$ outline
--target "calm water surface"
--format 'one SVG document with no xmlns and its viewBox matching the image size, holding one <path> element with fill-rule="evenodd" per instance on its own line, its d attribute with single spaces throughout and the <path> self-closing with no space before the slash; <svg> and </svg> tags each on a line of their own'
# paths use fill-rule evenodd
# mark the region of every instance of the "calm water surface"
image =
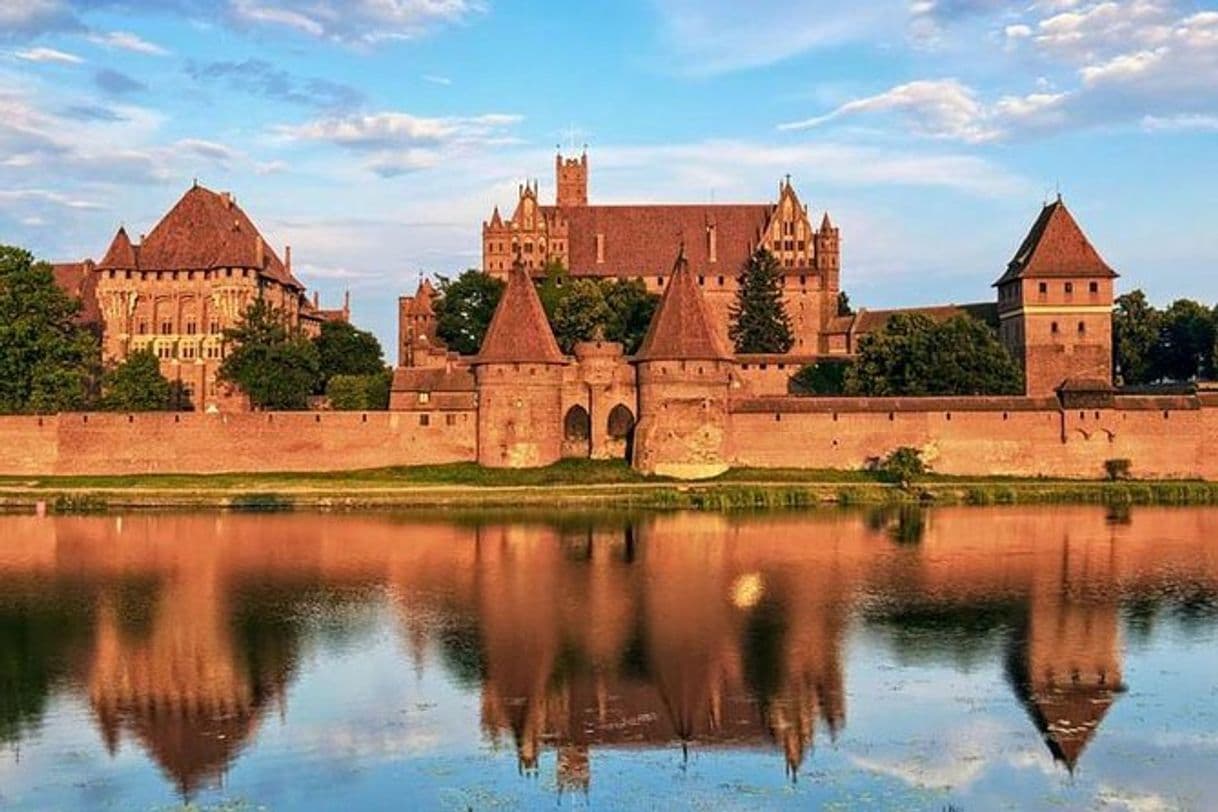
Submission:
<svg viewBox="0 0 1218 812">
<path fill-rule="evenodd" d="M 0 807 L 7 809 L 163 809 L 185 804 L 220 809 L 643 808 L 1214 809 L 1218 803 L 1218 511 L 1206 509 L 1007 508 L 729 517 L 683 513 L 594 522 L 282 515 L 0 518 Z"/>
</svg>

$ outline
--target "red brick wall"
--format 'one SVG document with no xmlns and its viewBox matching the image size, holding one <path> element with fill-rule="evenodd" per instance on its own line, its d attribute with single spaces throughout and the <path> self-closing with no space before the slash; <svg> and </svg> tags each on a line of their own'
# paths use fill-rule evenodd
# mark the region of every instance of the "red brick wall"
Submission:
<svg viewBox="0 0 1218 812">
<path fill-rule="evenodd" d="M 67 414 L 49 418 L 23 417 L 0 417 L 0 439 L 7 451 L 0 461 L 0 473 L 12 475 L 253 472 L 335 470 L 472 461 L 475 457 L 476 417 L 472 412 L 442 413 L 331 412 L 327 413 L 151 414 Z"/>
</svg>

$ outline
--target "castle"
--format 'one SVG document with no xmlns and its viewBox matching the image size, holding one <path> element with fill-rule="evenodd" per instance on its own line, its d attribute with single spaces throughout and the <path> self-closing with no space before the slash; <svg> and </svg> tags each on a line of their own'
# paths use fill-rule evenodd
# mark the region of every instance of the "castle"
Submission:
<svg viewBox="0 0 1218 812">
<path fill-rule="evenodd" d="M 1058 406 L 1062 400 L 1113 403 L 1111 324 L 1115 272 L 1102 260 L 1060 198 L 1045 206 L 996 286 L 997 304 L 835 315 L 840 284 L 840 234 L 826 215 L 816 232 L 789 179 L 781 184 L 777 204 L 684 206 L 588 206 L 586 154 L 576 161 L 556 157 L 557 206 L 540 206 L 536 184 L 521 187 L 516 212 L 505 222 L 497 210 L 483 227 L 483 272 L 507 278 L 505 289 L 478 354 L 467 359 L 447 352 L 437 337 L 432 304 L 437 292 L 427 283 L 400 304 L 400 365 L 394 380 L 390 409 L 424 413 L 442 410 L 446 426 L 454 426 L 459 412 L 476 421 L 476 461 L 494 467 L 542 467 L 566 457 L 628 458 L 641 472 L 687 478 L 714 476 L 734 464 L 776 464 L 737 450 L 755 445 L 760 438 L 738 434 L 753 415 L 770 414 L 780 423 L 785 413 L 829 408 L 825 400 L 789 396 L 788 380 L 805 362 L 852 354 L 860 336 L 880 328 L 895 312 L 922 312 L 940 320 L 965 311 L 992 317 L 1004 342 L 1027 374 L 1025 399 L 947 398 L 944 413 L 1000 410 L 1009 424 L 1011 413 Z M 619 344 L 596 340 L 576 344 L 572 357 L 563 356 L 554 338 L 533 282 L 549 262 L 561 262 L 572 275 L 642 279 L 662 297 L 639 352 L 628 358 Z M 790 355 L 750 356 L 732 354 L 727 342 L 728 310 L 741 268 L 758 246 L 773 250 L 783 270 L 784 301 L 798 337 Z M 840 398 L 830 410 L 836 424 L 839 413 L 863 410 L 876 401 Z M 656 270 L 669 245 L 678 253 L 674 264 Z M 892 443 L 876 441 L 877 452 Z M 846 467 L 860 466 L 868 453 Z"/>
<path fill-rule="evenodd" d="M 223 331 L 235 326 L 255 298 L 267 300 L 285 316 L 290 326 L 316 336 L 324 320 L 349 320 L 349 307 L 326 311 L 305 297 L 305 288 L 292 272 L 291 248 L 286 246 L 282 260 L 229 192 L 220 194 L 195 183 L 148 234 L 134 244 L 123 226 L 119 228 L 100 262 L 89 260 L 52 266 L 59 286 L 82 301 L 82 320 L 101 334 L 103 359 L 108 364 L 122 363 L 133 351 L 147 350 L 157 355 L 164 376 L 181 384 L 188 400 L 196 409 L 244 409 L 244 397 L 216 379 L 227 350 Z"/>
</svg>

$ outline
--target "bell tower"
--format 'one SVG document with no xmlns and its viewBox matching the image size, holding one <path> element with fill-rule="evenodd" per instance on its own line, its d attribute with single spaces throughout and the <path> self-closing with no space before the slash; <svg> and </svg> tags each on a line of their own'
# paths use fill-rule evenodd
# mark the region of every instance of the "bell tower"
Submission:
<svg viewBox="0 0 1218 812">
<path fill-rule="evenodd" d="M 557 189 L 556 206 L 561 207 L 569 207 L 586 206 L 588 202 L 588 162 L 586 149 L 579 158 L 564 159 L 561 153 L 556 154 L 556 183 Z"/>
</svg>

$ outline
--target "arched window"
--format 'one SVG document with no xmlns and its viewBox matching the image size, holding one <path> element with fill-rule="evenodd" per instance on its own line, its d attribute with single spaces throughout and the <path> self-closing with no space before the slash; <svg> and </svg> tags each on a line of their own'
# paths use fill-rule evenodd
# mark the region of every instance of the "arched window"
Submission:
<svg viewBox="0 0 1218 812">
<path fill-rule="evenodd" d="M 584 441 L 590 438 L 590 415 L 582 405 L 574 405 L 567 413 L 564 419 L 564 438 L 569 441 Z"/>
<path fill-rule="evenodd" d="M 608 433 L 611 438 L 619 440 L 628 438 L 634 428 L 635 419 L 630 409 L 623 405 L 619 404 L 610 411 L 608 419 Z"/>
</svg>

